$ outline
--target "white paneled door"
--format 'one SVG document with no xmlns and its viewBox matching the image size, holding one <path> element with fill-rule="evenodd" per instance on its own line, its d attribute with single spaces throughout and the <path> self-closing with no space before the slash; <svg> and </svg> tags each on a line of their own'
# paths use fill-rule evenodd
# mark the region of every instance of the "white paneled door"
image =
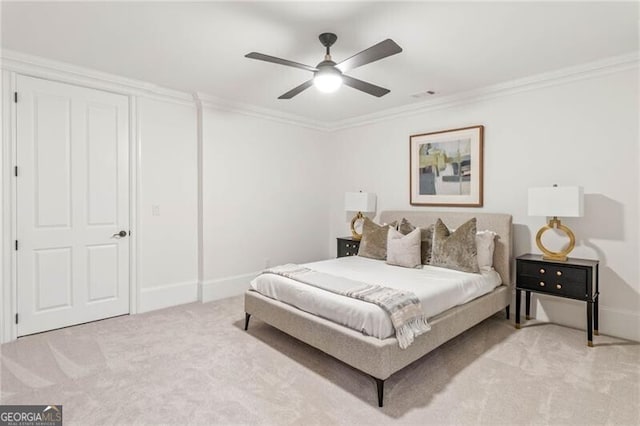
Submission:
<svg viewBox="0 0 640 426">
<path fill-rule="evenodd" d="M 129 154 L 128 100 L 126 96 L 23 76 L 17 76 L 17 158 L 18 172 L 16 189 L 17 205 L 17 288 L 18 336 L 129 313 Z"/>
</svg>

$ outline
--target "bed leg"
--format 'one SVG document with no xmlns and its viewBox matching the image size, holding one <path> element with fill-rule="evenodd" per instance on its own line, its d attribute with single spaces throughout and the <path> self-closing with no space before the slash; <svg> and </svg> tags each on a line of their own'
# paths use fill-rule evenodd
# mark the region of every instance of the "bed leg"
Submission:
<svg viewBox="0 0 640 426">
<path fill-rule="evenodd" d="M 246 331 L 248 330 L 249 322 L 251 315 L 252 314 L 246 313 L 245 314 L 245 323 L 244 330 Z"/>
<path fill-rule="evenodd" d="M 380 379 L 374 377 L 375 381 L 376 381 L 378 398 L 378 405 L 379 407 L 383 407 L 384 386 L 384 380 Z"/>
<path fill-rule="evenodd" d="M 505 309 L 506 315 L 506 319 L 509 320 L 510 318 L 510 305 L 507 305 Z"/>
</svg>

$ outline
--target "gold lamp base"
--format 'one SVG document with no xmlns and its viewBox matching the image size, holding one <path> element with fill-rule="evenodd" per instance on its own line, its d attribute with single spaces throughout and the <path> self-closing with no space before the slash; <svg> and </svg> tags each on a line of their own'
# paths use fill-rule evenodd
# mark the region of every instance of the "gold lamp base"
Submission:
<svg viewBox="0 0 640 426">
<path fill-rule="evenodd" d="M 561 224 L 561 222 L 557 217 L 553 217 L 548 224 L 541 228 L 536 235 L 536 242 L 537 246 L 543 254 L 543 259 L 548 260 L 563 261 L 567 261 L 568 255 L 575 247 L 575 236 L 569 228 Z M 542 236 L 545 232 L 554 228 L 563 231 L 569 238 L 569 244 L 564 250 L 557 252 L 549 250 L 542 244 Z"/>
<path fill-rule="evenodd" d="M 358 212 L 354 217 L 351 222 L 351 228 L 352 238 L 357 241 L 360 241 L 362 237 L 362 234 L 359 234 L 355 229 L 355 225 L 356 221 L 357 221 L 364 218 L 362 212 Z"/>
</svg>

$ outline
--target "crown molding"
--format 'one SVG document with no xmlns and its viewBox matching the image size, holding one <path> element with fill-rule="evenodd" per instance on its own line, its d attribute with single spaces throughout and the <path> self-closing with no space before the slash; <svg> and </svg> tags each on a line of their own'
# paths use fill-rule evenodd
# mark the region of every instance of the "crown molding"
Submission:
<svg viewBox="0 0 640 426">
<path fill-rule="evenodd" d="M 347 119 L 328 123 L 327 131 L 336 131 L 419 114 L 423 113 L 510 95 L 551 86 L 559 85 L 637 68 L 639 67 L 640 55 L 637 51 L 629 54 L 612 57 L 601 60 L 509 81 L 489 86 L 400 107 L 383 110 L 378 112 Z"/>
<path fill-rule="evenodd" d="M 277 110 L 255 106 L 250 104 L 235 102 L 200 92 L 194 93 L 194 98 L 200 101 L 203 108 L 209 108 L 246 115 L 287 124 L 299 126 L 316 130 L 325 131 L 331 130 L 331 126 L 327 123 L 312 120 L 298 115 L 286 113 Z"/>
<path fill-rule="evenodd" d="M 329 129 L 327 124 L 311 120 L 298 115 L 290 114 L 271 109 L 231 101 L 203 93 L 196 93 L 192 94 L 165 88 L 148 82 L 128 78 L 37 56 L 27 54 L 3 48 L 0 52 L 0 68 L 11 71 L 35 77 L 45 78 L 91 88 L 99 89 L 122 94 L 143 96 L 148 98 L 174 102 L 195 107 L 200 101 L 202 106 L 303 127 L 324 131 Z"/>
<path fill-rule="evenodd" d="M 215 109 L 312 129 L 327 132 L 332 132 L 371 124 L 495 98 L 605 75 L 617 72 L 638 68 L 640 57 L 638 52 L 608 58 L 601 60 L 509 81 L 468 91 L 450 95 L 337 121 L 323 122 L 297 115 L 244 103 L 236 102 L 199 92 L 193 94 L 164 88 L 154 84 L 22 53 L 3 48 L 0 54 L 0 68 L 36 77 L 47 78 L 78 85 L 131 95 L 136 95 L 193 106 L 200 105 L 204 108 Z"/>
<path fill-rule="evenodd" d="M 0 67 L 5 70 L 35 77 L 51 79 L 77 85 L 92 88 L 128 95 L 136 95 L 165 101 L 169 101 L 194 106 L 192 94 L 161 87 L 151 83 L 145 82 L 70 64 L 2 48 L 0 52 Z"/>
<path fill-rule="evenodd" d="M 197 97 L 202 101 L 203 106 L 251 116 L 310 128 L 327 132 L 332 132 L 376 123 L 452 107 L 543 88 L 601 76 L 622 71 L 633 69 L 639 67 L 640 55 L 637 51 L 632 53 L 613 57 L 509 81 L 485 87 L 408 105 L 384 110 L 374 113 L 337 121 L 329 122 L 314 121 L 303 117 L 253 105 L 233 102 L 198 92 Z"/>
</svg>

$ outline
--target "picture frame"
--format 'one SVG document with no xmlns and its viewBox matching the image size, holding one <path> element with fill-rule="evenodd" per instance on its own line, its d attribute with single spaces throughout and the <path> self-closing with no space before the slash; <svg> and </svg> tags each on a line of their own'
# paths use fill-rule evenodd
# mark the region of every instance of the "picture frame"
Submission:
<svg viewBox="0 0 640 426">
<path fill-rule="evenodd" d="M 483 206 L 483 145 L 484 125 L 410 135 L 410 205 L 421 206 L 478 207 Z"/>
</svg>

